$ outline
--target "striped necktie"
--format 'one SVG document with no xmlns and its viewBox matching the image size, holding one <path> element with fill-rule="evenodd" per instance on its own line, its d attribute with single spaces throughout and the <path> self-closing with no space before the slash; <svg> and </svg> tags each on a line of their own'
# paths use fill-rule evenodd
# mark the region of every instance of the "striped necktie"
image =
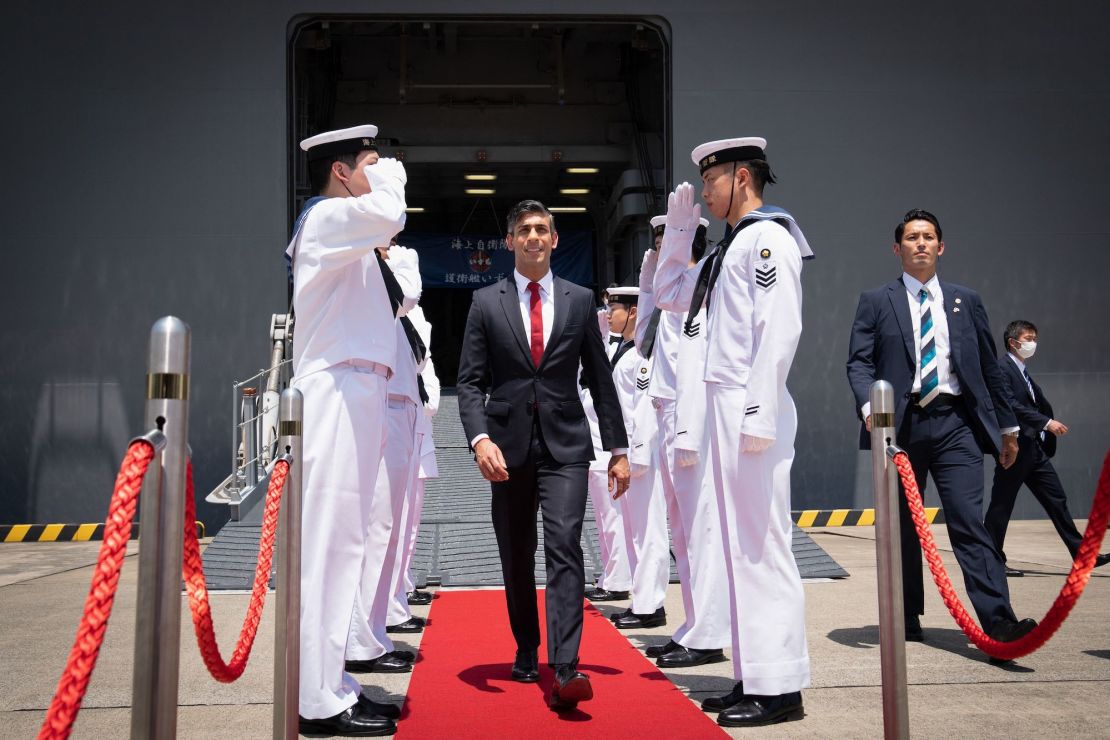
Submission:
<svg viewBox="0 0 1110 740">
<path fill-rule="evenodd" d="M 939 395 L 939 379 L 934 327 L 929 299 L 929 291 L 923 287 L 919 290 L 920 322 L 920 374 L 921 382 L 919 396 L 919 406 L 924 407 Z"/>
</svg>

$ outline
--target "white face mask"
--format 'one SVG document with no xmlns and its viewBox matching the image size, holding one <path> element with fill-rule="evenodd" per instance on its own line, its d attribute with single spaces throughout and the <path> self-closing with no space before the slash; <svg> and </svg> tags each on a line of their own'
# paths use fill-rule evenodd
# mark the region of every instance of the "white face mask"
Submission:
<svg viewBox="0 0 1110 740">
<path fill-rule="evenodd" d="M 1037 341 L 1026 341 L 1020 343 L 1018 349 L 1016 350 L 1016 354 L 1023 359 L 1027 359 L 1032 357 L 1036 351 L 1037 345 Z"/>
</svg>

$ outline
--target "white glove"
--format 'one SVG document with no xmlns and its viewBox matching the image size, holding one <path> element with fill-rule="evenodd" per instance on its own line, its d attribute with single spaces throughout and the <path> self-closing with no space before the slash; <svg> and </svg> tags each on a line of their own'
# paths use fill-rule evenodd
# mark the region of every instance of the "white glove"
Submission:
<svg viewBox="0 0 1110 740">
<path fill-rule="evenodd" d="M 650 465 L 640 463 L 630 462 L 630 473 L 632 478 L 638 478 L 647 473 L 650 469 Z"/>
<path fill-rule="evenodd" d="M 639 288 L 641 293 L 648 292 L 652 292 L 654 278 L 658 261 L 658 251 L 653 248 L 645 252 L 640 271 L 639 282 Z"/>
<path fill-rule="evenodd" d="M 748 453 L 760 453 L 770 448 L 776 440 L 743 434 L 741 436 L 741 452 Z"/>
<path fill-rule="evenodd" d="M 597 312 L 597 317 L 600 331 L 603 342 L 607 344 L 607 338 L 609 331 L 609 316 L 607 308 L 599 308 Z"/>
<path fill-rule="evenodd" d="M 691 450 L 675 448 L 675 460 L 678 467 L 688 467 L 696 465 L 699 460 L 699 452 L 696 450 Z"/>
<path fill-rule="evenodd" d="M 385 185 L 391 180 L 398 181 L 403 187 L 407 182 L 407 175 L 403 164 L 398 160 L 391 158 L 381 158 L 376 163 L 365 166 L 364 171 L 371 186 L 372 190 Z"/>
<path fill-rule="evenodd" d="M 687 182 L 682 182 L 668 197 L 668 207 L 666 217 L 666 230 L 690 231 L 690 239 L 700 224 L 701 209 L 700 204 L 695 203 L 694 186 Z"/>
<path fill-rule="evenodd" d="M 388 251 L 388 258 L 392 263 L 395 259 L 397 264 L 403 263 L 418 266 L 419 262 L 418 253 L 414 249 L 398 245 L 392 245 Z"/>
</svg>

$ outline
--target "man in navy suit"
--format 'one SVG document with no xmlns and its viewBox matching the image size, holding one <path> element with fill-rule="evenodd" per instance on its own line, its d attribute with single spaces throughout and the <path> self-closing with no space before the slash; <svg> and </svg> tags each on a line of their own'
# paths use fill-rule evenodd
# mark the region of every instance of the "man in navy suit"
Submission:
<svg viewBox="0 0 1110 740">
<path fill-rule="evenodd" d="M 515 681 L 538 681 L 537 650 L 540 640 L 534 573 L 537 507 L 542 510 L 547 581 L 546 599 L 548 659 L 556 674 L 550 701 L 554 708 L 570 707 L 593 696 L 588 677 L 576 669 L 583 621 L 584 569 L 580 540 L 587 493 L 588 464 L 593 458 L 593 442 L 579 393 L 579 368 L 595 405 L 603 448 L 612 451 L 607 474 L 616 499 L 626 491 L 630 477 L 625 426 L 598 323 L 592 291 L 552 275 L 549 258 L 559 242 L 552 214 L 541 202 L 528 200 L 515 205 L 508 218 L 507 247 L 514 252 L 514 275 L 474 292 L 464 336 L 457 383 L 460 417 L 481 472 L 491 483 L 493 521 L 503 572 L 510 623 L 518 648 L 511 675 Z"/>
<path fill-rule="evenodd" d="M 1008 354 L 1000 363 L 1004 379 L 1008 382 L 1014 400 L 1013 408 L 1021 426 L 1018 461 L 1009 468 L 996 466 L 991 497 L 984 523 L 1004 561 L 1003 543 L 1017 494 L 1024 483 L 1045 510 L 1074 560 L 1082 539 L 1068 510 L 1066 494 L 1051 460 L 1056 452 L 1057 438 L 1068 434 L 1067 426 L 1055 419 L 1052 407 L 1041 388 L 1029 375 L 1026 364 L 1036 351 L 1038 334 L 1032 322 L 1017 320 L 1007 325 L 1003 337 Z M 1110 554 L 1100 554 L 1096 560 L 1096 567 L 1110 562 Z M 1022 571 L 1007 567 L 1007 575 L 1022 576 Z"/>
<path fill-rule="evenodd" d="M 965 587 L 983 629 L 997 641 L 1014 641 L 1036 626 L 1034 619 L 1018 620 L 1011 607 L 1002 557 L 982 522 L 983 454 L 997 455 L 1000 465 L 1009 469 L 1018 453 L 1018 424 L 1011 407 L 1009 390 L 1001 375 L 985 308 L 976 291 L 937 279 L 936 264 L 945 247 L 938 218 L 919 208 L 908 212 L 895 230 L 894 254 L 900 258 L 904 274 L 899 279 L 861 295 L 851 334 L 847 374 L 862 422 L 860 449 L 870 449 L 870 387 L 878 378 L 890 382 L 894 389 L 896 443 L 907 452 L 920 490 L 924 491 L 928 474 L 935 479 L 953 548 L 964 577 Z M 906 640 L 923 641 L 919 617 L 924 611 L 921 551 L 904 496 L 899 496 Z"/>
</svg>

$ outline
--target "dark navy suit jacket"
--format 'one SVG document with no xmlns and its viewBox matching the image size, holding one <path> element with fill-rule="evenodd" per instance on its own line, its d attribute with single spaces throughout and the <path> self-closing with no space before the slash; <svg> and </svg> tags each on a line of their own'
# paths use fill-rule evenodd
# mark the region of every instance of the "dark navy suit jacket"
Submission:
<svg viewBox="0 0 1110 740">
<path fill-rule="evenodd" d="M 603 448 L 627 448 L 627 436 L 607 354 L 600 334 L 592 291 L 555 276 L 553 280 L 554 315 L 550 335 L 538 368 L 531 358 L 529 335 L 522 320 L 516 283 L 511 275 L 504 280 L 474 292 L 460 358 L 457 388 L 460 415 L 468 441 L 485 432 L 500 449 L 509 467 L 519 467 L 527 461 L 531 445 L 533 414 L 539 414 L 539 422 L 549 454 L 560 464 L 587 462 L 594 458 L 591 434 L 579 394 L 579 370 L 594 400 Z"/>
<path fill-rule="evenodd" d="M 1055 416 L 1052 407 L 1045 397 L 1043 391 L 1037 383 L 1031 380 L 1036 398 L 1031 398 L 1025 379 L 1015 363 L 1008 356 L 999 361 L 1004 375 L 1010 387 L 1014 402 L 1013 409 L 1019 421 L 1022 434 L 1041 446 L 1048 458 L 1054 457 L 1057 445 L 1057 439 L 1052 433 L 1044 430 L 1045 426 Z M 1046 438 L 1042 441 L 1040 437 L 1042 430 Z"/>
<path fill-rule="evenodd" d="M 974 290 L 940 280 L 951 350 L 950 365 L 959 382 L 978 444 L 985 453 L 997 455 L 1001 447 L 1001 429 L 1019 426 L 1012 408 L 1012 395 L 1000 369 L 987 315 L 980 296 Z M 917 368 L 914 332 L 905 286 L 899 278 L 884 286 L 861 294 L 851 334 L 847 374 L 855 397 L 856 413 L 869 401 L 870 385 L 880 378 L 892 383 L 896 410 L 895 430 L 900 430 Z M 860 449 L 870 449 L 870 435 L 861 424 Z"/>
</svg>

